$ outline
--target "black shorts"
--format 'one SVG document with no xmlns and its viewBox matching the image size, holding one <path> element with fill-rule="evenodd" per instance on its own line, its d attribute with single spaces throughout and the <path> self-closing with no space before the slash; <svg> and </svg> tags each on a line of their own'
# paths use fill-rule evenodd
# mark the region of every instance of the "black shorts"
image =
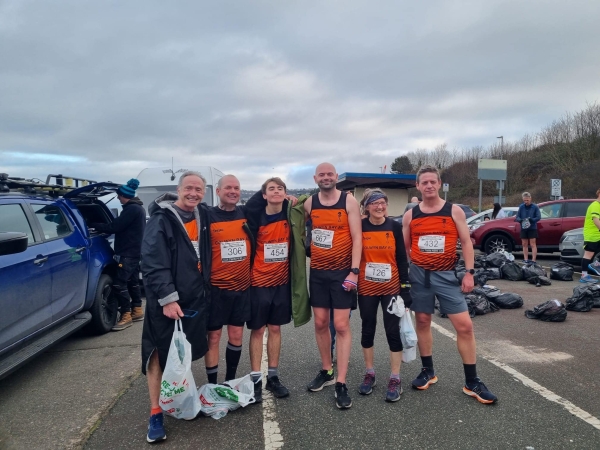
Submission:
<svg viewBox="0 0 600 450">
<path fill-rule="evenodd" d="M 247 325 L 248 329 L 257 330 L 267 325 L 283 325 L 291 322 L 291 292 L 289 283 L 284 285 L 269 287 L 250 287 L 251 318 Z"/>
<path fill-rule="evenodd" d="M 600 242 L 598 241 L 594 242 L 588 241 L 584 241 L 584 250 L 596 253 L 600 251 Z"/>
<path fill-rule="evenodd" d="M 342 284 L 350 272 L 350 269 L 342 270 L 324 270 L 310 269 L 309 289 L 310 293 L 310 303 L 312 307 L 317 307 L 331 309 L 356 309 L 357 305 L 357 294 L 355 290 L 351 291 L 346 291 Z"/>
<path fill-rule="evenodd" d="M 538 230 L 536 229 L 524 229 L 526 230 L 521 229 L 520 234 L 521 239 L 534 239 L 538 237 Z"/>
<path fill-rule="evenodd" d="M 212 286 L 211 289 L 211 302 L 208 326 L 208 331 L 214 331 L 219 330 L 225 325 L 238 326 L 243 327 L 244 323 L 250 320 L 250 304 L 248 294 L 248 290 L 242 291 L 235 291 L 227 290 Z"/>
</svg>

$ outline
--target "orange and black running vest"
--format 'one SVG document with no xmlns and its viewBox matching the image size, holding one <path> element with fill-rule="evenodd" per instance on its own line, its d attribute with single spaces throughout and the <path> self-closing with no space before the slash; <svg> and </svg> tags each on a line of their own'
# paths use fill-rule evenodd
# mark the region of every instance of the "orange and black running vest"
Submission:
<svg viewBox="0 0 600 450">
<path fill-rule="evenodd" d="M 452 203 L 446 202 L 439 211 L 432 213 L 423 213 L 418 205 L 412 209 L 412 218 L 410 225 L 411 252 L 410 257 L 412 263 L 426 270 L 435 271 L 443 271 L 454 270 L 458 257 L 456 253 L 458 234 L 452 215 Z"/>
<path fill-rule="evenodd" d="M 388 218 L 380 225 L 374 225 L 365 217 L 362 221 L 362 252 L 358 285 L 358 294 L 364 296 L 372 296 L 395 295 L 400 292 L 400 280 L 397 261 L 397 247 L 396 239 L 402 239 L 401 233 L 394 233 L 393 220 Z"/>
<path fill-rule="evenodd" d="M 252 249 L 250 239 L 245 229 L 246 225 L 246 220 L 242 209 L 238 207 L 233 211 L 224 211 L 217 207 L 213 207 L 209 209 L 212 252 L 212 264 L 210 281 L 212 285 L 223 289 L 235 291 L 242 291 L 250 287 L 251 277 L 251 253 Z"/>
<path fill-rule="evenodd" d="M 199 236 L 197 222 L 195 216 L 190 222 L 184 223 L 184 227 L 196 252 L 196 255 L 198 259 L 198 270 L 201 271 L 201 267 L 199 247 L 199 242 L 198 240 Z"/>
<path fill-rule="evenodd" d="M 310 216 L 312 223 L 311 256 L 311 269 L 324 270 L 350 270 L 352 262 L 352 241 L 346 208 L 347 193 L 342 192 L 337 203 L 331 206 L 325 206 L 320 203 L 318 194 L 312 195 L 312 205 Z"/>
<path fill-rule="evenodd" d="M 274 215 L 268 215 L 263 211 L 261 215 L 259 228 L 256 238 L 256 250 L 252 270 L 251 285 L 257 287 L 270 287 L 283 285 L 289 283 L 290 273 L 289 257 L 290 255 L 290 229 L 287 218 L 286 211 L 282 211 L 278 214 Z"/>
</svg>

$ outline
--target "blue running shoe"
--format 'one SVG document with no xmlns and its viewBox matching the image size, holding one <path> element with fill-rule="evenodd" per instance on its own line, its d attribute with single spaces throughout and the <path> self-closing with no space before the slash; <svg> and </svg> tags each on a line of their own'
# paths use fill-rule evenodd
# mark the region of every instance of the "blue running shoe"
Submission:
<svg viewBox="0 0 600 450">
<path fill-rule="evenodd" d="M 488 389 L 482 381 L 478 377 L 471 383 L 466 384 L 463 388 L 463 392 L 467 395 L 471 396 L 477 399 L 480 403 L 487 404 L 492 404 L 497 402 L 497 397 L 492 393 Z"/>
<path fill-rule="evenodd" d="M 591 275 L 581 276 L 579 283 L 597 283 L 598 281 L 590 276 Z"/>
<path fill-rule="evenodd" d="M 390 378 L 388 384 L 385 401 L 388 402 L 395 402 L 400 400 L 402 392 L 403 392 L 400 379 Z"/>
<path fill-rule="evenodd" d="M 161 441 L 166 439 L 166 433 L 163 422 L 164 418 L 163 413 L 158 413 L 151 416 L 149 422 L 147 438 L 147 442 L 152 443 L 157 441 Z"/>
<path fill-rule="evenodd" d="M 595 274 L 599 276 L 600 276 L 600 265 L 596 265 L 595 263 L 592 263 L 588 265 L 588 269 Z"/>
</svg>

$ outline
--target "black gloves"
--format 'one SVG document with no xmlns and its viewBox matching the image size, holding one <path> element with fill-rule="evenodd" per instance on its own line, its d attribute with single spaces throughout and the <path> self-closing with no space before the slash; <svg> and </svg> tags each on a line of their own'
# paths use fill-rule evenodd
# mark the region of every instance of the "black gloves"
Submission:
<svg viewBox="0 0 600 450">
<path fill-rule="evenodd" d="M 409 286 L 404 288 L 401 288 L 400 295 L 404 301 L 404 304 L 406 308 L 410 308 L 412 304 L 412 299 Z"/>
</svg>

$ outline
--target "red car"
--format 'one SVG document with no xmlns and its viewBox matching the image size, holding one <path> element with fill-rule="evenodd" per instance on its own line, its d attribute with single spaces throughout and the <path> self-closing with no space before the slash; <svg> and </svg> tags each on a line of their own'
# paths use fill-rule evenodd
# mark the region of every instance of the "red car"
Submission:
<svg viewBox="0 0 600 450">
<path fill-rule="evenodd" d="M 551 201 L 538 204 L 541 214 L 541 219 L 537 224 L 538 235 L 537 246 L 539 253 L 559 252 L 559 242 L 563 233 L 570 230 L 583 227 L 585 215 L 588 207 L 594 200 L 590 199 L 572 199 Z M 475 249 L 479 249 L 489 253 L 505 251 L 509 252 L 522 250 L 520 235 L 521 228 L 519 223 L 514 221 L 513 217 L 485 222 L 482 226 L 470 232 L 471 240 Z"/>
</svg>

